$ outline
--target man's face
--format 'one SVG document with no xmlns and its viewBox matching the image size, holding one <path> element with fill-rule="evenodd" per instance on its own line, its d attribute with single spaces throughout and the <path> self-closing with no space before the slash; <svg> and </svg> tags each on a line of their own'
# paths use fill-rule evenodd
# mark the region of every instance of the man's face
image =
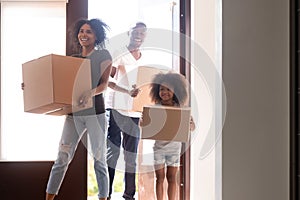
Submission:
<svg viewBox="0 0 300 200">
<path fill-rule="evenodd" d="M 144 41 L 144 40 L 146 36 L 146 28 L 143 26 L 139 26 L 135 28 L 134 28 L 129 32 L 130 40 L 130 45 L 136 48 L 140 47 Z"/>
</svg>

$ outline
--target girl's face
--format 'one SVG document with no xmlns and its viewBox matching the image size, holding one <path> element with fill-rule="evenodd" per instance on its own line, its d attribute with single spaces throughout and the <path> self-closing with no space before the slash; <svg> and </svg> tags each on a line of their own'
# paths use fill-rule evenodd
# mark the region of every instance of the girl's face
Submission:
<svg viewBox="0 0 300 200">
<path fill-rule="evenodd" d="M 87 48 L 94 48 L 95 43 L 96 39 L 96 36 L 94 32 L 90 26 L 91 25 L 85 24 L 80 28 L 80 29 L 78 33 L 78 40 L 81 46 Z"/>
<path fill-rule="evenodd" d="M 167 105 L 172 105 L 173 103 L 173 97 L 174 95 L 173 88 L 167 87 L 168 86 L 161 84 L 163 85 L 160 85 L 159 91 L 159 95 L 162 101 L 162 104 Z"/>
</svg>

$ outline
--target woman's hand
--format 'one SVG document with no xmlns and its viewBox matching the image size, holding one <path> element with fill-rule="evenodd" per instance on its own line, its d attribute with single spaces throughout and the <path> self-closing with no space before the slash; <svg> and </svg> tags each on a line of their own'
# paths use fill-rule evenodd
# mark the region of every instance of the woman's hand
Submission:
<svg viewBox="0 0 300 200">
<path fill-rule="evenodd" d="M 78 105 L 81 107 L 85 107 L 88 103 L 88 102 L 92 100 L 92 98 L 94 95 L 94 90 L 91 90 L 87 91 L 84 93 L 83 94 L 79 99 Z"/>
</svg>

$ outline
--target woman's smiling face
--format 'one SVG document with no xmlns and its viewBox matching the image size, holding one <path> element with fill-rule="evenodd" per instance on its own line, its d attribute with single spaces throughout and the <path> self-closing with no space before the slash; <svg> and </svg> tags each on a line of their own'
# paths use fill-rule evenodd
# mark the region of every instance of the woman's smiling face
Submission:
<svg viewBox="0 0 300 200">
<path fill-rule="evenodd" d="M 95 44 L 96 38 L 96 36 L 90 25 L 86 24 L 83 24 L 78 33 L 78 40 L 81 46 L 87 48 L 92 47 L 93 49 Z"/>
</svg>

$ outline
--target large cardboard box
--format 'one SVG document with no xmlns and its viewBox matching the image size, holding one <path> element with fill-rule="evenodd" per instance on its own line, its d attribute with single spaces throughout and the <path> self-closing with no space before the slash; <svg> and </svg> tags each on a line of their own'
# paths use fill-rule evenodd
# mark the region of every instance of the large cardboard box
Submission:
<svg viewBox="0 0 300 200">
<path fill-rule="evenodd" d="M 169 72 L 170 69 L 161 68 L 149 66 L 139 66 L 139 67 L 132 70 L 125 71 L 119 70 L 119 73 L 124 73 L 124 77 L 119 80 L 118 85 L 124 87 L 124 85 L 130 85 L 128 86 L 136 85 L 136 87 L 140 89 L 140 91 L 137 97 L 133 98 L 131 97 L 127 94 L 119 92 L 115 92 L 114 99 L 113 98 L 114 103 L 114 107 L 115 109 L 141 112 L 143 111 L 143 106 L 148 105 L 152 105 L 155 103 L 151 102 L 151 99 L 149 95 L 150 89 L 150 85 L 154 76 L 155 75 L 159 73 L 165 73 Z"/>
<path fill-rule="evenodd" d="M 191 111 L 190 107 L 181 108 L 162 106 L 151 105 L 153 106 L 144 106 L 143 111 L 143 115 L 141 123 L 141 138 L 144 139 L 160 140 L 169 141 L 173 141 L 188 142 L 190 137 L 190 121 Z"/>
<path fill-rule="evenodd" d="M 78 107 L 78 101 L 83 92 L 91 89 L 91 75 L 90 60 L 68 56 L 50 54 L 30 61 L 22 64 L 23 79 L 24 89 L 23 93 L 24 99 L 24 111 L 27 112 L 40 114 L 61 115 L 67 114 L 91 107 L 93 102 L 89 102 L 85 107 Z"/>
</svg>

